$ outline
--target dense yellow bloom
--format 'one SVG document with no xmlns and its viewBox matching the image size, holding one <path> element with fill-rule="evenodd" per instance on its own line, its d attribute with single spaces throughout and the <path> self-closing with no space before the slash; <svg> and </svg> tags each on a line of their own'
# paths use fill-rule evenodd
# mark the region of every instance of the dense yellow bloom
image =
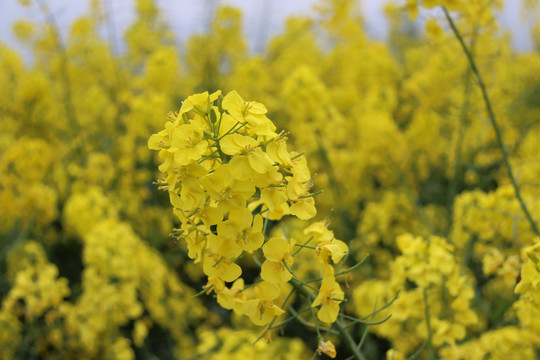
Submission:
<svg viewBox="0 0 540 360">
<path fill-rule="evenodd" d="M 234 360 L 239 358 L 250 359 L 260 359 L 309 360 L 312 354 L 300 338 L 278 337 L 274 338 L 271 342 L 261 341 L 254 343 L 258 336 L 258 333 L 247 329 L 232 329 L 224 326 L 217 329 L 204 329 L 200 331 L 199 336 L 201 340 L 197 348 L 199 354 L 204 354 L 205 359 L 216 360 Z"/>
<path fill-rule="evenodd" d="M 47 312 L 60 306 L 64 298 L 70 294 L 67 279 L 58 277 L 58 269 L 55 265 L 48 263 L 43 250 L 39 244 L 34 242 L 28 242 L 23 245 L 21 249 L 17 249 L 10 254 L 10 261 L 12 267 L 18 267 L 18 272 L 13 269 L 9 272 L 15 273 L 11 290 L 2 303 L 2 308 L 15 315 L 24 317 L 27 321 L 43 316 Z M 23 261 L 23 264 L 17 264 L 14 257 L 18 257 L 17 261 Z"/>
<path fill-rule="evenodd" d="M 534 333 L 540 332 L 540 326 L 536 320 L 540 314 L 540 242 L 537 241 L 534 245 L 527 247 L 522 250 L 522 257 L 524 261 L 521 270 L 520 279 L 515 288 L 515 293 L 520 295 L 520 299 L 514 305 L 521 323 L 523 327 Z"/>
<path fill-rule="evenodd" d="M 405 359 L 419 351 L 418 358 L 478 359 L 535 358 L 540 345 L 537 235 L 532 231 L 504 169 L 505 163 L 486 117 L 483 97 L 471 70 L 438 7 L 449 9 L 482 75 L 518 187 L 535 223 L 540 225 L 540 164 L 538 160 L 540 56 L 535 52 L 513 50 L 509 37 L 497 30 L 496 12 L 503 7 L 500 0 L 410 0 L 388 7 L 389 39 L 385 44 L 368 36 L 357 0 L 320 0 L 313 16 L 287 20 L 284 32 L 270 40 L 268 46 L 249 53 L 243 35 L 241 11 L 228 6 L 210 7 L 207 31 L 179 44 L 153 0 L 136 0 L 137 18 L 125 33 L 126 54 L 102 37 L 102 29 L 112 29 L 106 1 L 92 0 L 90 14 L 76 20 L 68 31 L 53 22 L 55 9 L 40 1 L 46 24 L 19 22 L 13 27 L 16 37 L 32 55 L 32 62 L 0 43 L 0 268 L 6 271 L 0 275 L 0 358 L 113 358 L 158 357 L 226 359 L 299 359 L 318 351 L 334 357 L 336 352 L 323 327 L 317 341 L 305 341 L 316 332 L 301 332 L 295 327 L 336 320 L 358 341 L 364 325 L 350 321 L 352 315 L 383 324 L 368 326 L 373 334 L 361 350 L 369 358 Z M 435 10 L 424 13 L 426 37 L 408 30 L 418 26 L 403 16 L 406 9 L 414 16 L 423 8 Z M 195 292 L 212 295 L 225 312 L 204 306 Z M 290 313 L 267 328 L 239 329 L 254 324 L 265 326 L 289 309 Z M 539 9 L 526 0 L 529 20 L 534 20 Z M 340 304 L 348 295 L 343 280 L 352 294 L 353 302 Z M 163 196 L 157 195 L 151 181 L 156 179 Z M 533 41 L 540 44 L 537 24 Z M 369 254 L 362 266 L 353 265 Z"/>
</svg>

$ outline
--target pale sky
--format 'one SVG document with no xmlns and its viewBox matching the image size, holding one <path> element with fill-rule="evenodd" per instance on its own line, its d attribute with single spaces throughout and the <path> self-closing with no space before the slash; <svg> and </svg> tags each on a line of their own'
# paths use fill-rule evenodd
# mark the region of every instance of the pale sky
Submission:
<svg viewBox="0 0 540 360">
<path fill-rule="evenodd" d="M 261 41 L 279 33 L 283 30 L 284 20 L 289 16 L 294 15 L 311 14 L 313 6 L 318 0 L 157 0 L 157 4 L 162 10 L 162 15 L 176 32 L 180 41 L 184 40 L 192 34 L 204 31 L 208 18 L 208 10 L 217 4 L 229 4 L 234 5 L 242 9 L 244 14 L 244 30 L 250 41 L 252 49 Z M 503 29 L 509 29 L 512 33 L 512 42 L 517 49 L 524 51 L 531 49 L 531 41 L 529 35 L 529 30 L 532 24 L 531 19 L 523 19 L 521 8 L 521 0 L 505 0 L 505 10 L 498 16 Z M 0 40 L 14 46 L 16 42 L 11 32 L 12 23 L 19 19 L 27 19 L 38 22 L 43 21 L 43 17 L 36 5 L 26 8 L 19 5 L 16 0 L 0 0 Z M 382 10 L 387 0 L 362 0 L 362 11 L 368 32 L 374 39 L 385 39 L 387 34 L 386 23 Z M 74 19 L 86 13 L 88 6 L 88 0 L 48 0 L 49 5 L 54 13 L 61 29 L 66 33 Z M 125 30 L 133 20 L 135 15 L 133 4 L 133 0 L 111 0 L 108 6 L 112 9 L 117 34 L 120 38 Z M 403 0 L 394 0 L 394 2 L 403 3 Z"/>
</svg>

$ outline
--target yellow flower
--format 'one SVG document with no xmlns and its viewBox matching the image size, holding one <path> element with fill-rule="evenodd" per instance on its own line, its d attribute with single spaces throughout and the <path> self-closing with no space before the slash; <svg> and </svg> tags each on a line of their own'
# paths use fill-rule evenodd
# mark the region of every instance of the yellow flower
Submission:
<svg viewBox="0 0 540 360">
<path fill-rule="evenodd" d="M 231 310 L 240 315 L 244 301 L 243 297 L 244 293 L 240 291 L 244 290 L 244 281 L 242 278 L 238 278 L 228 289 L 221 281 L 221 285 L 219 286 L 214 285 L 214 289 L 217 295 L 217 301 L 223 308 Z M 221 280 L 215 278 L 213 284 L 215 284 Z"/>
<path fill-rule="evenodd" d="M 319 254 L 321 260 L 328 263 L 328 259 L 331 257 L 334 264 L 336 264 L 341 261 L 344 256 L 348 253 L 348 247 L 342 240 L 332 239 L 334 240 L 319 243 L 316 248 L 316 250 Z"/>
<path fill-rule="evenodd" d="M 120 360 L 130 360 L 135 358 L 133 350 L 130 345 L 130 341 L 127 339 L 122 337 L 118 337 L 114 342 L 112 349 L 113 354 L 111 354 L 113 358 Z"/>
<path fill-rule="evenodd" d="M 228 258 L 216 253 L 208 253 L 204 255 L 203 266 L 203 270 L 205 274 L 209 277 L 215 277 L 223 280 L 227 282 L 231 282 L 239 278 L 242 272 L 242 270 L 240 266 L 234 262 L 234 259 Z"/>
<path fill-rule="evenodd" d="M 262 175 L 271 174 L 274 182 L 281 180 L 282 176 L 277 174 L 274 168 L 273 163 L 266 153 L 263 152 L 261 148 L 256 148 L 251 150 L 244 155 L 237 155 L 232 158 L 230 162 L 230 165 L 233 170 L 233 172 L 237 178 L 242 180 L 253 179 L 258 174 Z"/>
<path fill-rule="evenodd" d="M 251 181 L 244 181 L 236 180 L 232 170 L 229 164 L 225 164 L 216 169 L 214 172 L 202 178 L 201 182 L 208 193 L 214 200 L 218 202 L 218 206 L 225 212 L 229 211 L 230 208 L 240 207 L 244 207 L 248 198 L 249 198 L 255 193 L 255 188 Z"/>
<path fill-rule="evenodd" d="M 334 235 L 333 231 L 329 230 L 325 222 L 323 221 L 313 223 L 304 230 L 304 234 L 313 236 L 314 240 L 321 242 L 326 242 L 330 241 L 334 239 Z"/>
<path fill-rule="evenodd" d="M 219 236 L 229 239 L 237 246 L 243 250 L 250 252 L 252 252 L 260 248 L 263 243 L 264 239 L 262 232 L 263 223 L 262 216 L 258 215 L 253 218 L 252 213 L 245 207 L 232 209 L 229 214 L 229 219 L 217 225 L 217 231 Z"/>
<path fill-rule="evenodd" d="M 493 246 L 483 257 L 482 260 L 482 270 L 485 275 L 490 275 L 496 272 L 504 262 L 505 258 L 502 252 Z"/>
<path fill-rule="evenodd" d="M 322 321 L 328 323 L 333 323 L 337 318 L 339 311 L 339 305 L 344 298 L 344 294 L 339 285 L 335 280 L 334 276 L 330 272 L 326 272 L 326 275 L 323 276 L 323 280 L 318 295 L 312 304 L 312 307 L 322 305 L 316 316 Z"/>
<path fill-rule="evenodd" d="M 209 95 L 207 91 L 203 93 L 190 96 L 183 102 L 179 112 L 179 117 L 188 112 L 194 110 L 201 115 L 205 115 L 210 111 L 211 105 L 218 97 L 222 92 L 219 90 Z"/>
<path fill-rule="evenodd" d="M 305 182 L 310 180 L 311 176 L 309 168 L 307 164 L 307 161 L 304 155 L 298 156 L 299 155 L 293 152 L 291 155 L 294 158 L 293 163 L 293 173 L 298 181 L 301 182 Z"/>
<path fill-rule="evenodd" d="M 186 241 L 188 249 L 188 257 L 195 260 L 193 261 L 196 263 L 200 262 L 202 259 L 203 252 L 206 247 L 207 242 L 206 237 L 204 230 L 201 226 L 196 226 L 187 226 L 181 230 L 187 235 L 181 237 Z"/>
<path fill-rule="evenodd" d="M 250 317 L 251 321 L 255 324 L 261 326 L 265 325 L 271 322 L 274 317 L 283 314 L 284 312 L 281 308 L 275 305 L 273 301 L 280 296 L 280 290 L 278 286 L 269 282 L 263 281 L 255 287 L 256 297 L 257 298 L 245 301 L 243 307 L 243 313 Z"/>
<path fill-rule="evenodd" d="M 215 277 L 223 280 L 229 282 L 236 280 L 241 274 L 242 271 L 240 266 L 233 261 L 242 253 L 242 249 L 240 247 L 234 240 L 228 237 L 211 234 L 207 238 L 208 246 L 203 261 L 203 270 L 206 275 L 210 277 Z"/>
<path fill-rule="evenodd" d="M 293 165 L 290 154 L 287 150 L 287 143 L 283 140 L 277 140 L 269 143 L 266 147 L 266 152 L 271 159 L 276 163 L 284 165 L 288 167 L 292 167 Z"/>
<path fill-rule="evenodd" d="M 233 133 L 226 136 L 220 141 L 220 145 L 221 149 L 225 154 L 230 155 L 235 155 L 242 152 L 246 152 L 255 148 L 259 146 L 259 142 L 249 136 L 245 136 L 237 133 Z"/>
<path fill-rule="evenodd" d="M 318 351 L 319 355 L 323 354 L 323 353 L 330 357 L 331 358 L 335 358 L 337 354 L 335 346 L 330 340 L 324 341 L 320 340 L 319 343 L 318 347 Z"/>
<path fill-rule="evenodd" d="M 165 129 L 151 136 L 148 141 L 148 145 L 149 149 L 159 150 L 159 156 L 163 161 L 158 168 L 161 172 L 169 172 L 174 160 L 174 156 L 173 152 L 168 151 L 170 144 L 170 140 L 172 137 L 172 133 L 175 127 L 175 125 L 171 121 L 165 122 Z"/>
<path fill-rule="evenodd" d="M 198 178 L 192 177 L 184 177 L 182 180 L 182 187 L 180 191 L 181 207 L 179 208 L 186 212 L 190 213 L 199 208 L 203 207 L 206 200 L 206 196 Z"/>
<path fill-rule="evenodd" d="M 304 198 L 300 198 L 290 206 L 289 210 L 291 214 L 297 217 L 302 220 L 308 220 L 316 216 L 317 212 L 315 205 L 315 201 L 314 201 L 313 197 L 308 197 Z"/>
<path fill-rule="evenodd" d="M 268 282 L 274 283 L 287 282 L 292 278 L 292 273 L 286 268 L 292 266 L 294 260 L 291 255 L 294 245 L 294 241 L 289 242 L 282 237 L 271 237 L 263 247 L 263 252 L 266 259 L 262 265 L 261 272 L 261 277 Z"/>
<path fill-rule="evenodd" d="M 189 124 L 184 124 L 174 129 L 172 133 L 171 146 L 168 151 L 173 153 L 175 163 L 181 166 L 192 163 L 202 158 L 202 156 L 206 151 L 208 147 L 208 144 L 204 137 L 202 130 L 195 125 Z"/>
<path fill-rule="evenodd" d="M 267 206 L 270 211 L 273 211 L 278 208 L 282 206 L 288 207 L 287 202 L 288 198 L 286 193 L 283 187 L 269 187 L 262 190 L 260 199 L 263 204 Z"/>
<path fill-rule="evenodd" d="M 148 141 L 148 148 L 154 150 L 160 150 L 166 148 L 170 146 L 170 141 L 173 129 L 174 129 L 174 125 L 171 121 L 165 122 L 165 129 L 161 130 L 156 134 L 151 135 Z"/>
<path fill-rule="evenodd" d="M 223 109 L 227 110 L 234 119 L 241 123 L 247 123 L 250 125 L 248 129 L 251 136 L 259 136 L 273 138 L 277 137 L 275 125 L 266 117 L 267 110 L 264 105 L 256 102 L 245 102 L 236 91 L 230 91 L 223 99 L 222 105 Z"/>
</svg>

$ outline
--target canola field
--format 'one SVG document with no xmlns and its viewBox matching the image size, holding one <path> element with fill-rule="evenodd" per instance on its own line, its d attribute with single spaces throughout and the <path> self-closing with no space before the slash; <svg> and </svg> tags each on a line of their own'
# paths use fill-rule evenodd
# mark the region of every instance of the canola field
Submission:
<svg viewBox="0 0 540 360">
<path fill-rule="evenodd" d="M 261 53 L 249 52 L 241 10 L 225 5 L 216 7 L 206 32 L 180 43 L 154 0 L 135 0 L 136 18 L 124 34 L 125 51 L 119 52 L 105 29 L 113 29 L 105 1 L 92 0 L 89 13 L 61 29 L 47 0 L 19 1 L 38 10 L 46 21 L 39 24 L 19 20 L 12 26 L 18 42 L 32 53 L 32 62 L 0 41 L 0 359 L 270 359 L 538 359 L 540 353 L 540 51 L 515 51 L 495 16 L 505 4 L 500 0 L 410 0 L 385 7 L 390 29 L 387 41 L 376 41 L 367 36 L 358 0 L 318 0 L 314 15 L 289 18 L 282 33 L 272 38 Z M 523 1 L 523 16 L 540 19 L 540 4 Z M 531 34 L 540 50 L 540 23 Z"/>
</svg>

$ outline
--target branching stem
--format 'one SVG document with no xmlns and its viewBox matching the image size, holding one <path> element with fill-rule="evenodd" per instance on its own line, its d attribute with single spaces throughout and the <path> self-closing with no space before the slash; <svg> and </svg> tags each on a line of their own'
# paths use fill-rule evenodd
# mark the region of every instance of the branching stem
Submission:
<svg viewBox="0 0 540 360">
<path fill-rule="evenodd" d="M 501 132 L 496 119 L 487 91 L 485 84 L 474 59 L 469 49 L 465 43 L 451 16 L 445 7 L 443 7 L 444 13 L 454 34 L 459 42 L 468 60 L 471 70 L 475 75 L 484 100 L 489 119 L 494 130 L 495 131 L 497 140 L 502 153 L 504 162 L 517 199 L 525 216 L 530 224 L 531 228 L 536 235 L 540 237 L 540 232 L 527 207 L 522 197 L 513 172 L 509 159 L 508 151 L 503 141 Z"/>
<path fill-rule="evenodd" d="M 366 360 L 366 358 L 360 350 L 358 349 L 354 340 L 347 330 L 341 319 L 337 318 L 333 325 L 336 329 L 339 334 L 340 338 L 344 341 L 352 352 L 355 358 L 359 360 Z M 315 299 L 315 295 L 306 289 L 301 282 L 295 279 L 291 279 L 289 282 L 293 285 L 295 289 L 311 302 Z"/>
</svg>

